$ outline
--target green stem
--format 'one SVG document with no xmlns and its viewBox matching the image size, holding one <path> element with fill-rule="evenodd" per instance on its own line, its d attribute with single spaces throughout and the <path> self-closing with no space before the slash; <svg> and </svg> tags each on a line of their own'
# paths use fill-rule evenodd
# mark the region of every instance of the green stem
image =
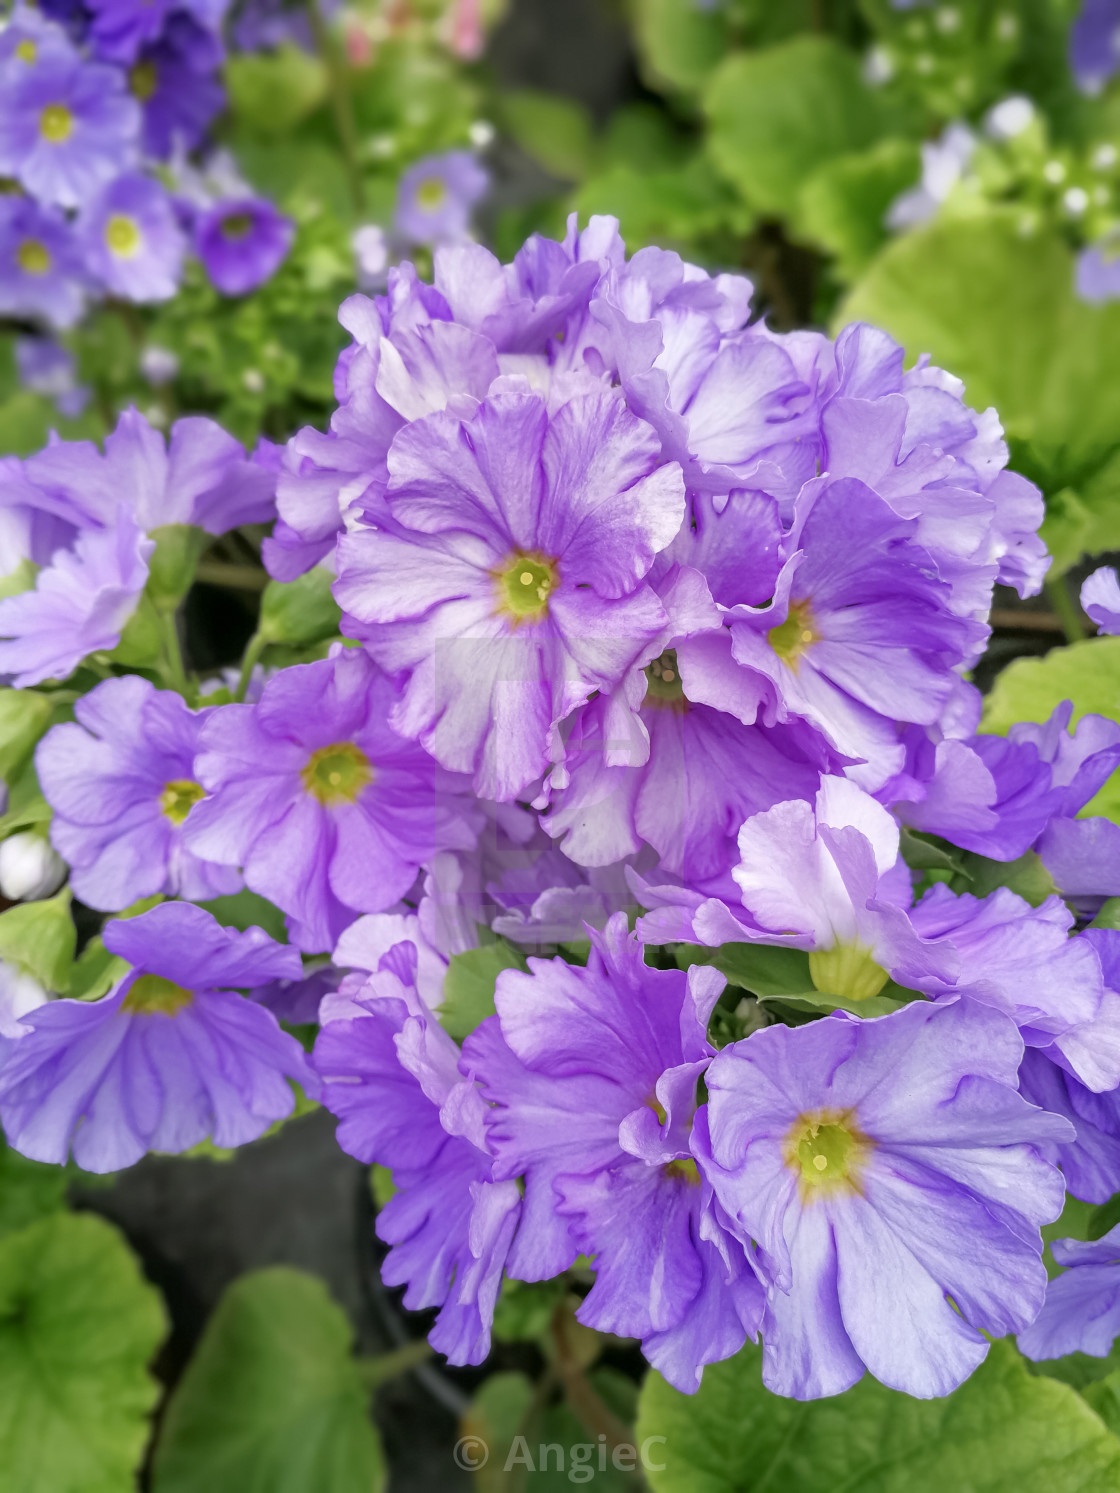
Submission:
<svg viewBox="0 0 1120 1493">
<path fill-rule="evenodd" d="M 1079 606 L 1073 599 L 1064 576 L 1059 576 L 1045 582 L 1045 591 L 1061 623 L 1067 642 L 1073 643 L 1084 639 L 1086 635 Z"/>
<path fill-rule="evenodd" d="M 390 1380 L 428 1361 L 432 1356 L 433 1351 L 425 1339 L 417 1339 L 383 1354 L 359 1359 L 358 1366 L 367 1385 L 371 1390 Z"/>
<path fill-rule="evenodd" d="M 191 693 L 184 665 L 175 612 L 157 609 L 164 657 L 166 678 L 175 690 L 184 695 Z"/>
<path fill-rule="evenodd" d="M 348 69 L 321 8 L 321 0 L 311 0 L 307 10 L 312 37 L 317 51 L 327 69 L 331 108 L 346 170 L 353 209 L 358 218 L 363 214 L 365 202 L 364 183 L 358 156 L 357 134 L 351 102 L 350 83 Z"/>
<path fill-rule="evenodd" d="M 234 702 L 238 703 L 243 702 L 250 684 L 253 670 L 268 644 L 268 639 L 260 632 L 256 632 L 250 639 L 243 656 L 238 682 L 234 694 Z"/>
</svg>

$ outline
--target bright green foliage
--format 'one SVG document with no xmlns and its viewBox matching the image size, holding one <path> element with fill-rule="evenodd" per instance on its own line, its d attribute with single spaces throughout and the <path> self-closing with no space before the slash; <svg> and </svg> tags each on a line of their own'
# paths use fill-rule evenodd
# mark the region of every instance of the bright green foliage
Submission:
<svg viewBox="0 0 1120 1493">
<path fill-rule="evenodd" d="M 527 970 L 527 965 L 520 951 L 503 939 L 493 943 L 452 956 L 444 983 L 444 999 L 439 1011 L 441 1023 L 451 1036 L 461 1042 L 485 1017 L 494 1013 L 494 990 L 497 977 L 505 969 Z"/>
<path fill-rule="evenodd" d="M 938 221 L 890 243 L 841 307 L 834 322 L 866 320 L 882 326 L 905 345 L 909 362 L 924 352 L 965 381 L 967 401 L 979 409 L 994 405 L 1012 442 L 1013 465 L 1052 495 L 1071 489 L 1087 514 L 1077 537 L 1078 545 L 1091 551 L 1114 544 L 1120 512 L 1120 383 L 1115 376 L 1115 349 L 1120 343 L 1120 302 L 1092 307 L 1075 298 L 1073 255 L 1056 233 L 1024 234 L 1020 216 L 1008 208 Z"/>
<path fill-rule="evenodd" d="M 0 1140 L 0 1235 L 9 1234 L 61 1209 L 70 1177 L 64 1168 L 31 1161 Z"/>
<path fill-rule="evenodd" d="M 885 1388 L 868 1376 L 844 1395 L 805 1404 L 779 1398 L 762 1388 L 759 1349 L 749 1346 L 732 1360 L 706 1368 L 700 1391 L 694 1397 L 682 1396 L 651 1370 L 641 1393 L 636 1439 L 656 1434 L 668 1438 L 659 1454 L 666 1470 L 646 1473 L 653 1493 L 821 1493 L 822 1488 L 873 1493 L 1112 1493 L 1120 1483 L 1120 1442 L 1074 1390 L 1054 1380 L 1032 1376 L 1011 1343 L 995 1343 L 985 1364 L 950 1397 L 921 1402 Z"/>
<path fill-rule="evenodd" d="M 105 994 L 129 969 L 127 962 L 107 950 L 100 936 L 95 936 L 86 945 L 81 954 L 71 967 L 66 995 L 73 999 L 95 999 Z"/>
<path fill-rule="evenodd" d="M 51 722 L 52 704 L 48 696 L 29 690 L 0 689 L 0 777 L 10 782 L 25 764 L 38 741 Z"/>
<path fill-rule="evenodd" d="M 590 116 L 586 108 L 573 100 L 531 89 L 506 92 L 502 100 L 503 121 L 514 140 L 543 167 L 561 180 L 576 182 L 582 180 L 592 169 L 595 153 Z"/>
<path fill-rule="evenodd" d="M 1120 638 L 1102 637 L 1051 650 L 1042 658 L 1018 658 L 1000 673 L 985 705 L 981 729 L 1004 735 L 1015 721 L 1044 721 L 1063 700 L 1073 700 L 1073 723 L 1086 713 L 1098 713 L 1120 722 Z M 1120 775 L 1114 774 L 1082 812 L 1086 815 L 1104 815 L 1120 822 Z"/>
<path fill-rule="evenodd" d="M 326 70 L 321 60 L 289 42 L 270 52 L 233 54 L 227 61 L 225 77 L 232 105 L 242 123 L 262 136 L 287 135 L 326 98 L 328 84 Z"/>
<path fill-rule="evenodd" d="M 146 1369 L 164 1334 L 164 1317 L 157 1293 L 145 1282 L 125 1242 L 113 1227 L 91 1214 L 56 1213 L 0 1239 L 0 1485 L 17 1493 L 130 1493 L 148 1434 L 148 1418 L 158 1398 L 158 1386 Z"/>
<path fill-rule="evenodd" d="M 260 927 L 278 942 L 287 942 L 286 926 L 283 914 L 273 903 L 246 888 L 239 892 L 215 898 L 200 904 L 223 926 L 234 927 L 242 931 L 252 927 Z"/>
<path fill-rule="evenodd" d="M 320 1280 L 292 1268 L 278 1267 L 243 1275 L 230 1286 L 208 1324 L 205 1335 L 167 1407 L 155 1456 L 153 1493 L 371 1493 L 384 1487 L 381 1450 L 368 1415 L 368 1395 L 359 1366 L 351 1355 L 351 1328 Z"/>
<path fill-rule="evenodd" d="M 908 139 L 886 138 L 862 153 L 840 156 L 817 169 L 804 184 L 799 199 L 798 220 L 805 235 L 835 256 L 837 274 L 846 279 L 853 278 L 863 271 L 888 238 L 884 218 L 891 203 L 917 180 L 920 166 L 918 144 Z"/>
<path fill-rule="evenodd" d="M 71 893 L 65 885 L 55 896 L 45 900 L 16 904 L 0 914 L 0 957 L 23 968 L 48 990 L 59 992 L 67 989 L 76 946 L 76 932 L 70 913 Z"/>
<path fill-rule="evenodd" d="M 882 98 L 863 82 L 855 55 L 827 37 L 805 36 L 757 53 L 732 54 L 715 72 L 705 93 L 705 106 L 710 122 L 709 148 L 718 167 L 758 212 L 795 216 L 802 186 L 815 170 L 840 156 L 868 148 L 886 129 L 888 118 Z"/>
<path fill-rule="evenodd" d="M 705 8 L 690 0 L 635 0 L 634 17 L 636 38 L 650 81 L 676 89 L 695 89 L 706 79 L 727 54 L 730 30 L 726 15 L 720 7 Z"/>
</svg>

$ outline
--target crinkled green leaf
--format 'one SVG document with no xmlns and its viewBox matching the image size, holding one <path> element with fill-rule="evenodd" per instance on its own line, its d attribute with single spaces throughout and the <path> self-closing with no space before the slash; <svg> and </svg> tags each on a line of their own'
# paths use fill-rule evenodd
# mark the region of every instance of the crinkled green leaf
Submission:
<svg viewBox="0 0 1120 1493">
<path fill-rule="evenodd" d="M 837 158 L 818 168 L 802 186 L 796 218 L 802 233 L 835 255 L 838 274 L 848 280 L 863 272 L 889 236 L 883 218 L 896 197 L 919 179 L 921 165 L 918 144 L 904 138 L 888 138 L 877 143 L 870 150 Z"/>
<path fill-rule="evenodd" d="M 635 37 L 646 72 L 654 83 L 690 91 L 700 86 L 727 54 L 730 36 L 727 16 L 720 6 L 701 6 L 694 0 L 634 0 L 633 13 Z"/>
<path fill-rule="evenodd" d="M 25 763 L 50 722 L 53 707 L 49 696 L 30 690 L 0 689 L 0 777 L 9 782 Z"/>
<path fill-rule="evenodd" d="M 1096 713 L 1120 722 L 1120 637 L 1097 637 L 1050 650 L 1043 658 L 1018 658 L 1001 671 L 985 701 L 981 730 L 1004 735 L 1015 721 L 1045 721 L 1056 706 L 1065 700 L 1073 700 L 1073 723 L 1086 713 Z M 1120 773 L 1114 773 L 1082 813 L 1086 815 L 1104 815 L 1120 822 Z"/>
<path fill-rule="evenodd" d="M 762 1388 L 760 1373 L 761 1350 L 750 1345 L 734 1359 L 708 1367 L 696 1396 L 682 1396 L 651 1370 L 640 1397 L 636 1440 L 663 1435 L 666 1443 L 649 1448 L 665 1469 L 646 1473 L 654 1493 L 820 1493 L 827 1488 L 842 1493 L 1113 1493 L 1120 1484 L 1120 1442 L 1075 1391 L 1053 1379 L 1032 1376 L 1010 1342 L 993 1343 L 987 1362 L 953 1394 L 943 1399 L 917 1400 L 883 1387 L 869 1376 L 843 1395 L 807 1403 L 779 1398 Z"/>
<path fill-rule="evenodd" d="M 1114 1370 L 1103 1378 L 1087 1385 L 1082 1391 L 1083 1396 L 1087 1402 L 1096 1412 L 1116 1437 L 1120 1437 L 1120 1370 Z"/>
<path fill-rule="evenodd" d="M 200 904 L 221 924 L 244 931 L 251 927 L 259 927 L 279 942 L 288 942 L 284 913 L 268 900 L 246 888 L 239 892 L 211 899 Z"/>
<path fill-rule="evenodd" d="M 509 132 L 518 145 L 547 171 L 561 180 L 576 182 L 582 180 L 592 168 L 596 152 L 590 115 L 585 106 L 570 98 L 533 89 L 518 89 L 503 93 L 501 100 L 502 116 Z"/>
<path fill-rule="evenodd" d="M 107 993 L 112 986 L 128 972 L 129 963 L 108 951 L 99 935 L 90 939 L 80 955 L 74 962 L 69 972 L 68 986 L 65 994 L 72 999 L 96 999 Z"/>
<path fill-rule="evenodd" d="M 65 885 L 55 896 L 38 901 L 16 904 L 0 914 L 0 957 L 28 972 L 47 990 L 61 992 L 67 989 L 76 946 L 76 931 L 70 912 L 71 892 Z"/>
<path fill-rule="evenodd" d="M 148 1418 L 160 1393 L 147 1368 L 165 1332 L 164 1315 L 157 1292 L 146 1282 L 119 1232 L 93 1214 L 56 1213 L 0 1239 L 0 1485 L 17 1493 L 131 1493 L 149 1431 Z"/>
<path fill-rule="evenodd" d="M 385 1486 L 382 1453 L 369 1416 L 368 1392 L 351 1350 L 352 1332 L 348 1321 L 319 1279 L 289 1267 L 276 1267 L 241 1276 L 226 1290 L 165 1412 L 154 1461 L 152 1493 L 377 1493 Z"/>
<path fill-rule="evenodd" d="M 71 1178 L 65 1168 L 28 1160 L 0 1138 L 0 1235 L 21 1229 L 41 1218 L 60 1210 L 64 1205 L 66 1190 Z"/>
<path fill-rule="evenodd" d="M 803 35 L 780 45 L 753 52 L 731 53 L 712 76 L 704 97 L 710 125 L 709 148 L 719 169 L 757 211 L 788 217 L 796 213 L 802 188 L 812 173 L 833 159 L 868 148 L 884 132 L 889 122 L 882 97 L 863 81 L 857 55 L 827 36 Z"/>
<path fill-rule="evenodd" d="M 500 938 L 497 942 L 451 956 L 444 982 L 443 1000 L 438 1013 L 443 1026 L 452 1037 L 461 1041 L 489 1015 L 494 1013 L 494 990 L 497 977 L 505 969 L 527 970 L 527 964 L 521 951 Z"/>
<path fill-rule="evenodd" d="M 290 43 L 285 43 L 273 51 L 242 52 L 227 58 L 225 79 L 233 112 L 258 134 L 266 137 L 286 134 L 323 101 L 327 93 L 327 71 L 321 59 Z"/>
<path fill-rule="evenodd" d="M 651 244 L 687 247 L 692 242 L 727 228 L 743 234 L 751 227 L 751 216 L 704 157 L 697 157 L 678 166 L 655 169 L 636 168 L 624 163 L 613 164 L 585 181 L 573 200 L 582 220 L 594 214 L 609 214 L 619 218 L 621 231 L 631 251 Z"/>
</svg>

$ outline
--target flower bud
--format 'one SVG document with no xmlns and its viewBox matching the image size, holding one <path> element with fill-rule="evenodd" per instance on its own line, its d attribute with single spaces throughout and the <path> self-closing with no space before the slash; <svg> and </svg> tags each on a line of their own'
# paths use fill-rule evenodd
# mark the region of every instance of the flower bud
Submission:
<svg viewBox="0 0 1120 1493">
<path fill-rule="evenodd" d="M 25 831 L 13 835 L 0 844 L 0 893 L 10 901 L 37 900 L 51 895 L 59 888 L 66 876 L 66 865 L 43 836 L 32 831 Z"/>
</svg>

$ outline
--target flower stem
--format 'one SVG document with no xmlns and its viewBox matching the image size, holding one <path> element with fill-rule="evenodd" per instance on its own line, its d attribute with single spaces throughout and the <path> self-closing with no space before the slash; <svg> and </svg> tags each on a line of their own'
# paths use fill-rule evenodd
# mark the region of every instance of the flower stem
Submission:
<svg viewBox="0 0 1120 1493">
<path fill-rule="evenodd" d="M 157 609 L 160 627 L 165 677 L 174 689 L 185 696 L 190 693 L 190 686 L 186 674 L 179 635 L 176 613 L 172 610 L 164 610 Z"/>
<path fill-rule="evenodd" d="M 1062 626 L 1067 642 L 1072 643 L 1083 640 L 1086 635 L 1079 606 L 1072 597 L 1065 576 L 1059 576 L 1045 582 L 1045 591 Z"/>
<path fill-rule="evenodd" d="M 244 701 L 250 684 L 253 670 L 269 641 L 261 632 L 257 632 L 250 638 L 243 655 L 239 677 L 233 698 L 236 704 Z"/>
</svg>

